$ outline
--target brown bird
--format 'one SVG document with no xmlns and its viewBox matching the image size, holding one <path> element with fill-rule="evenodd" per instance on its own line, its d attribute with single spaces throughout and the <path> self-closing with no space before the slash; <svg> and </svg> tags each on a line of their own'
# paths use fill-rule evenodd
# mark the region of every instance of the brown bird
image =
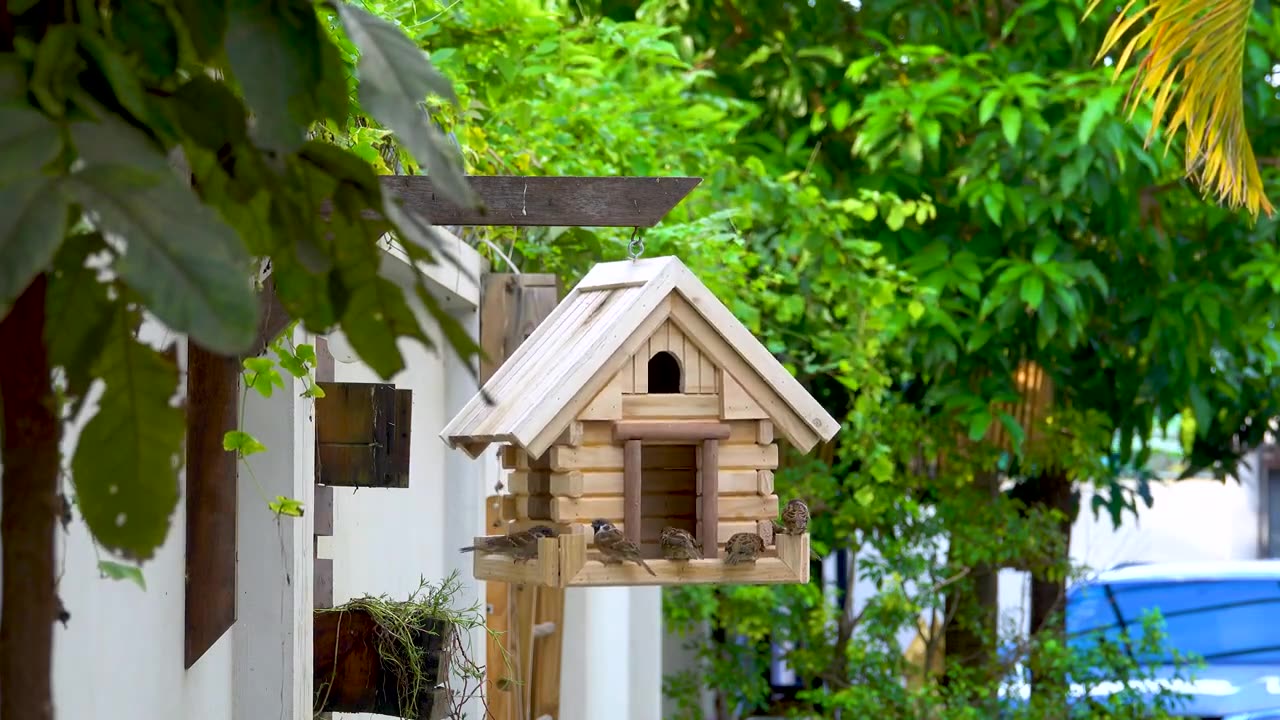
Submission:
<svg viewBox="0 0 1280 720">
<path fill-rule="evenodd" d="M 749 563 L 753 564 L 766 547 L 764 541 L 758 534 L 745 532 L 732 535 L 726 543 L 725 548 L 726 552 L 725 565 L 735 565 Z"/>
<path fill-rule="evenodd" d="M 782 512 L 782 524 L 774 522 L 774 529 L 776 533 L 792 535 L 799 535 L 807 532 L 810 517 L 810 513 L 806 504 L 801 499 L 793 499 L 787 503 Z"/>
<path fill-rule="evenodd" d="M 556 533 L 552 528 L 544 525 L 536 525 L 526 530 L 508 535 L 496 536 L 490 536 L 479 539 L 476 545 L 461 548 L 460 552 L 477 552 L 507 556 L 519 561 L 527 561 L 537 557 L 538 540 L 544 537 L 555 537 Z"/>
<path fill-rule="evenodd" d="M 700 545 L 689 532 L 678 528 L 668 526 L 663 528 L 660 537 L 660 544 L 664 557 L 669 560 L 683 561 L 701 559 Z"/>
<path fill-rule="evenodd" d="M 610 523 L 602 519 L 597 519 L 591 524 L 595 532 L 594 543 L 597 549 L 601 553 L 604 564 L 620 564 L 628 561 L 637 563 L 641 566 L 651 575 L 656 577 L 656 574 L 641 557 L 637 544 L 626 539 L 622 532 Z"/>
</svg>

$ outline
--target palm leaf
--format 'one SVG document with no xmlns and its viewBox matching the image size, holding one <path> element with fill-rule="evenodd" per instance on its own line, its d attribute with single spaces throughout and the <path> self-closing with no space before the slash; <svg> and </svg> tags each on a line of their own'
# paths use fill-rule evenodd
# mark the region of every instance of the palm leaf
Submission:
<svg viewBox="0 0 1280 720">
<path fill-rule="evenodd" d="M 1262 178 L 1244 123 L 1243 70 L 1246 37 L 1254 0 L 1150 0 L 1138 10 L 1136 0 L 1129 0 L 1106 34 L 1097 59 L 1109 53 L 1140 20 L 1148 17 L 1150 21 L 1128 40 L 1115 64 L 1115 77 L 1119 77 L 1135 54 L 1140 54 L 1128 100 L 1130 118 L 1140 102 L 1152 101 L 1152 122 L 1146 138 L 1148 146 L 1166 117 L 1169 141 L 1179 129 L 1186 130 L 1185 169 L 1205 193 L 1215 195 L 1218 201 L 1232 208 L 1246 207 L 1255 220 L 1261 211 L 1269 216 L 1275 211 L 1265 194 Z M 1101 0 L 1091 0 L 1084 17 L 1094 12 Z"/>
</svg>

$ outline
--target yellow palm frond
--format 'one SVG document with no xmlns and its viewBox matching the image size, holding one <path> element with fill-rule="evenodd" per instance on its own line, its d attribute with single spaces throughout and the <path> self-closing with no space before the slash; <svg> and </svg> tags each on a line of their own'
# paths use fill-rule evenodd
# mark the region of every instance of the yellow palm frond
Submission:
<svg viewBox="0 0 1280 720">
<path fill-rule="evenodd" d="M 1243 69 L 1246 37 L 1254 0 L 1146 0 L 1147 5 L 1135 11 L 1137 0 L 1129 0 L 1110 27 L 1097 58 L 1102 59 L 1145 16 L 1150 21 L 1130 39 L 1114 64 L 1118 78 L 1137 51 L 1146 51 L 1138 65 L 1128 99 L 1130 116 L 1141 101 L 1152 100 L 1152 124 L 1147 136 L 1148 145 L 1165 118 L 1170 139 L 1179 129 L 1186 129 L 1185 165 L 1188 176 L 1196 180 L 1204 192 L 1232 208 L 1246 207 L 1255 220 L 1261 211 L 1269 216 L 1275 211 L 1265 194 L 1261 174 L 1244 124 Z M 1102 0 L 1091 0 L 1084 16 L 1093 12 Z"/>
</svg>

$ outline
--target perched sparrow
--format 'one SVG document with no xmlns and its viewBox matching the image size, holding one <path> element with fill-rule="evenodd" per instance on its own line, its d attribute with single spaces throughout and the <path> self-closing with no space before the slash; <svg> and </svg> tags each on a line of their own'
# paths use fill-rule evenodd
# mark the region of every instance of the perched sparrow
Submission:
<svg viewBox="0 0 1280 720">
<path fill-rule="evenodd" d="M 537 525 L 524 531 L 516 533 L 510 536 L 515 546 L 512 556 L 517 562 L 521 562 L 536 559 L 538 553 L 539 539 L 555 537 L 557 533 L 552 528 L 542 525 Z"/>
<path fill-rule="evenodd" d="M 747 563 L 754 563 L 765 547 L 764 541 L 757 533 L 744 533 L 733 534 L 726 543 L 725 548 L 726 552 L 725 565 L 735 565 Z"/>
<path fill-rule="evenodd" d="M 508 556 L 521 561 L 533 559 L 537 556 L 538 539 L 545 537 L 554 537 L 556 533 L 552 528 L 542 525 L 537 525 L 527 530 L 506 535 L 480 538 L 475 545 L 461 548 L 459 552 L 470 552 L 477 551 L 482 553 Z"/>
<path fill-rule="evenodd" d="M 700 544 L 685 530 L 669 526 L 663 528 L 660 538 L 660 543 L 663 555 L 666 559 L 684 561 L 702 558 L 699 548 Z"/>
<path fill-rule="evenodd" d="M 641 557 L 638 545 L 626 539 L 622 532 L 610 523 L 601 519 L 597 519 L 591 524 L 595 532 L 594 543 L 606 564 L 617 564 L 629 561 L 639 564 L 651 575 L 656 576 L 656 574 Z"/>
<path fill-rule="evenodd" d="M 774 522 L 774 529 L 776 533 L 792 535 L 800 535 L 807 531 L 810 515 L 807 505 L 801 499 L 793 499 L 787 503 L 782 512 L 782 524 Z"/>
</svg>

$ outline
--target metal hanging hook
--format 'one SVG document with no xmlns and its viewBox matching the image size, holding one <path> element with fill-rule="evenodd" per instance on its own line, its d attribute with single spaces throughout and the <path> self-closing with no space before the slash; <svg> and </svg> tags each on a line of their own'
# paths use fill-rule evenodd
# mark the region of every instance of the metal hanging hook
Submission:
<svg viewBox="0 0 1280 720">
<path fill-rule="evenodd" d="M 627 246 L 629 260 L 637 260 L 644 253 L 644 244 L 642 235 L 639 227 L 635 227 Z"/>
</svg>

